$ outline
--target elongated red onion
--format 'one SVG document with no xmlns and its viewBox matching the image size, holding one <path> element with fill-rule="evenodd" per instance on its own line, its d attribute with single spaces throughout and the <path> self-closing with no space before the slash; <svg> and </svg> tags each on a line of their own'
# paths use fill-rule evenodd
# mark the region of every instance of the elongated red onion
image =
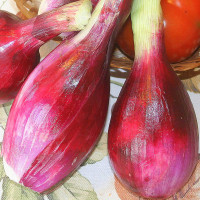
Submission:
<svg viewBox="0 0 200 200">
<path fill-rule="evenodd" d="M 100 0 L 95 9 L 87 27 L 71 40 L 70 43 L 64 42 L 48 55 L 35 69 L 28 78 L 15 99 L 9 115 L 4 137 L 2 150 L 5 169 L 8 176 L 18 182 L 38 192 L 42 192 L 48 189 L 79 167 L 93 148 L 101 134 L 107 112 L 109 97 L 109 64 L 114 42 L 119 29 L 129 15 L 132 2 L 132 0 Z"/>
<path fill-rule="evenodd" d="M 170 66 L 166 58 L 163 42 L 162 13 L 160 5 L 160 0 L 134 0 L 132 11 L 132 23 L 134 34 L 136 57 L 130 74 L 121 92 L 113 111 L 109 129 L 108 143 L 109 155 L 112 167 L 117 177 L 127 186 L 139 195 L 148 198 L 160 198 L 164 199 L 169 197 L 178 191 L 189 179 L 197 163 L 198 155 L 198 132 L 196 119 L 192 104 L 188 95 L 183 85 L 175 73 Z"/>
<path fill-rule="evenodd" d="M 39 54 L 38 50 L 44 43 L 63 32 L 68 31 L 72 31 L 79 30 L 83 29 L 88 22 L 91 15 L 91 4 L 90 0 L 81 0 L 64 6 L 38 16 L 34 18 L 29 20 L 23 21 L 14 15 L 4 11 L 0 11 L 0 67 L 1 71 L 0 76 L 0 104 L 8 101 L 14 98 L 26 78 L 38 63 L 39 61 Z"/>
</svg>

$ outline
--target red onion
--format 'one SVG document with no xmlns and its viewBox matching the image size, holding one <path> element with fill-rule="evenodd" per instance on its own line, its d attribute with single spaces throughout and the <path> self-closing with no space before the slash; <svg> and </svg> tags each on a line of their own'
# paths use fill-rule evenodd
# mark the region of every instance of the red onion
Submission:
<svg viewBox="0 0 200 200">
<path fill-rule="evenodd" d="M 39 61 L 39 53 L 38 51 L 39 47 L 52 38 L 58 35 L 63 32 L 68 31 L 73 31 L 83 29 L 87 23 L 91 15 L 91 2 L 88 0 L 80 0 L 82 1 L 75 2 L 41 15 L 29 20 L 23 21 L 14 15 L 4 11 L 0 11 L 0 64 L 1 68 L 0 79 L 0 103 L 4 103 L 14 98 L 26 78 L 38 63 Z"/>
<path fill-rule="evenodd" d="M 106 118 L 109 98 L 109 64 L 114 42 L 119 29 L 129 15 L 132 2 L 132 0 L 100 0 L 95 9 L 87 27 L 71 40 L 70 43 L 64 42 L 48 55 L 35 69 L 28 78 L 15 99 L 9 115 L 4 137 L 2 150 L 5 169 L 8 176 L 18 182 L 38 192 L 43 192 L 51 187 L 80 166 L 94 147 L 100 136 Z"/>
<path fill-rule="evenodd" d="M 191 101 L 183 85 L 175 73 L 166 58 L 163 42 L 162 11 L 160 5 L 160 0 L 134 0 L 132 11 L 132 23 L 135 43 L 136 57 L 130 74 L 121 92 L 113 111 L 109 129 L 108 144 L 110 162 L 115 173 L 119 180 L 139 195 L 148 198 L 159 198 L 166 199 L 178 191 L 189 179 L 197 163 L 198 157 L 198 135 L 197 122 Z"/>
</svg>

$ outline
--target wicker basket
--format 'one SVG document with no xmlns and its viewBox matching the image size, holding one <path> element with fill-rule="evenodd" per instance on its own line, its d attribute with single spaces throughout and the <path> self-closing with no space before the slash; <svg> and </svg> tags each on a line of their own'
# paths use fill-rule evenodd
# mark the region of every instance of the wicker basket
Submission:
<svg viewBox="0 0 200 200">
<path fill-rule="evenodd" d="M 22 19 L 28 19 L 33 17 L 37 15 L 39 5 L 41 1 L 42 0 L 13 0 L 17 3 L 16 4 L 20 11 L 18 14 Z M 189 70 L 192 71 L 196 68 L 200 68 L 200 47 L 190 58 L 184 61 L 178 63 L 172 64 L 173 69 L 179 74 L 181 74 L 181 72 L 184 72 Z M 125 55 L 121 54 L 119 58 L 119 56 L 113 56 L 111 64 L 112 69 L 113 68 L 118 68 L 128 70 L 130 70 L 132 65 L 133 61 L 126 57 Z"/>
<path fill-rule="evenodd" d="M 15 1 L 18 8 L 20 12 L 18 13 L 18 17 L 19 16 L 23 19 L 28 19 L 36 16 L 38 11 L 38 8 L 34 2 L 35 1 L 29 0 L 13 0 Z"/>
</svg>

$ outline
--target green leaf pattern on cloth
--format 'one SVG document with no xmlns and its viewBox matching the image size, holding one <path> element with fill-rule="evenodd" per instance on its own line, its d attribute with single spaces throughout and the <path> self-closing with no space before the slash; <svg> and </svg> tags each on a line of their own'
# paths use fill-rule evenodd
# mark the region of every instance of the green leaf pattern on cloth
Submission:
<svg viewBox="0 0 200 200">
<path fill-rule="evenodd" d="M 3 103 L 3 107 L 5 111 L 5 112 L 7 115 L 8 117 L 12 104 L 13 101 L 12 101 L 4 104 Z"/>
<path fill-rule="evenodd" d="M 0 181 L 5 177 L 5 173 L 3 165 L 3 160 L 1 156 L 0 159 Z M 2 144 L 0 144 L 0 156 L 1 154 L 1 148 Z"/>
<path fill-rule="evenodd" d="M 12 102 L 8 102 L 10 103 L 5 103 L 7 104 L 0 105 L 0 127 L 4 129 L 5 129 L 8 116 L 9 113 L 11 108 Z"/>
<path fill-rule="evenodd" d="M 95 149 L 92 153 L 88 159 L 84 164 L 84 165 L 89 164 L 93 164 L 100 161 L 106 156 L 108 155 L 107 146 L 107 133 L 104 132 L 101 137 Z"/>
<path fill-rule="evenodd" d="M 12 181 L 8 178 L 7 177 L 3 179 L 3 184 L 2 188 L 3 188 L 2 200 L 43 200 L 43 196 L 33 191 L 32 190 L 25 187 Z"/>
<path fill-rule="evenodd" d="M 4 129 L 5 129 L 8 116 L 6 113 L 6 112 L 3 106 L 1 104 L 0 107 L 0 127 Z"/>
<path fill-rule="evenodd" d="M 75 172 L 72 177 L 65 182 L 62 186 L 52 193 L 48 195 L 49 199 L 52 200 L 63 200 L 63 197 L 66 197 L 67 200 L 98 200 L 97 195 L 94 190 L 90 182 L 78 172 Z"/>
</svg>

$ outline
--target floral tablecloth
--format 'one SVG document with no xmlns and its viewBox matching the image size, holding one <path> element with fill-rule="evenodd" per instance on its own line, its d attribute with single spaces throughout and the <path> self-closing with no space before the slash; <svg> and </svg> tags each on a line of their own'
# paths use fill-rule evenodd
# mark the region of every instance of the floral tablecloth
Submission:
<svg viewBox="0 0 200 200">
<path fill-rule="evenodd" d="M 107 135 L 111 111 L 114 104 L 121 89 L 121 86 L 113 82 L 117 81 L 123 84 L 128 74 L 128 71 L 115 69 L 111 69 L 111 87 L 110 102 L 107 120 L 105 126 L 104 131 L 100 140 L 93 153 L 77 172 L 76 172 L 66 181 L 62 183 L 62 185 L 51 193 L 42 195 L 34 192 L 27 188 L 13 182 L 6 176 L 3 167 L 2 158 L 0 158 L 0 199 L 5 200 L 121 200 L 137 200 L 142 199 L 127 190 L 114 176 L 109 164 L 107 149 Z M 200 163 L 199 163 L 195 172 L 186 186 L 177 194 L 170 198 L 175 200 L 179 199 L 190 200 L 196 200 L 200 199 Z M 198 123 L 200 126 L 200 108 L 199 104 L 200 100 L 200 94 L 199 90 L 200 80 L 199 76 L 194 77 L 195 81 L 186 77 L 183 81 L 187 89 L 193 103 L 197 117 Z M 7 119 L 12 102 L 0 106 L 0 142 L 2 141 Z M 0 8 L 16 14 L 17 9 L 16 5 L 10 0 L 0 0 Z M 56 46 L 57 42 L 50 42 L 42 47 L 40 52 L 43 58 L 49 51 L 49 50 Z"/>
</svg>

